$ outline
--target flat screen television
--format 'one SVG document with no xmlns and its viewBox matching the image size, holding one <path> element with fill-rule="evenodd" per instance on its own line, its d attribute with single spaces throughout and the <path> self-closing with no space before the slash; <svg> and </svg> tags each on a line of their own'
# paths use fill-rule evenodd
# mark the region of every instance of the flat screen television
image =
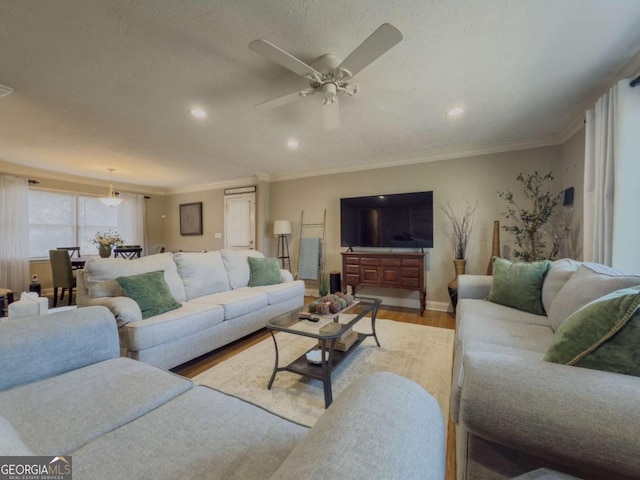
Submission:
<svg viewBox="0 0 640 480">
<path fill-rule="evenodd" d="M 433 191 L 384 195 L 376 195 L 363 197 L 341 198 L 341 246 L 346 247 L 414 248 L 433 248 Z"/>
</svg>

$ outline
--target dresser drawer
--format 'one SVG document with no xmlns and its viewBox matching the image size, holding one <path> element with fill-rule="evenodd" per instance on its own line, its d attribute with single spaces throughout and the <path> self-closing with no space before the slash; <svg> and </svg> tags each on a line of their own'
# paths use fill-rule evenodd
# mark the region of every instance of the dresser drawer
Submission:
<svg viewBox="0 0 640 480">
<path fill-rule="evenodd" d="M 360 261 L 360 258 L 358 257 L 344 256 L 346 257 L 343 257 L 346 264 L 354 264 L 359 265 Z"/>
<path fill-rule="evenodd" d="M 347 274 L 345 275 L 345 279 L 344 281 L 346 285 L 356 285 L 360 283 L 360 276 L 356 274 Z"/>
<path fill-rule="evenodd" d="M 420 259 L 412 258 L 406 258 L 402 259 L 402 265 L 404 266 L 419 267 L 420 265 Z"/>
<path fill-rule="evenodd" d="M 376 266 L 380 264 L 380 260 L 379 258 L 367 257 L 361 257 L 360 263 L 363 265 Z"/>
<path fill-rule="evenodd" d="M 345 273 L 348 274 L 359 274 L 360 268 L 358 265 L 346 265 L 345 268 Z"/>
<path fill-rule="evenodd" d="M 390 258 L 382 258 L 381 261 L 381 265 L 386 266 L 400 266 L 402 262 L 401 261 L 400 259 Z"/>
<path fill-rule="evenodd" d="M 411 268 L 403 267 L 402 270 L 402 277 L 405 278 L 415 278 L 419 277 L 419 269 L 417 268 Z"/>
</svg>

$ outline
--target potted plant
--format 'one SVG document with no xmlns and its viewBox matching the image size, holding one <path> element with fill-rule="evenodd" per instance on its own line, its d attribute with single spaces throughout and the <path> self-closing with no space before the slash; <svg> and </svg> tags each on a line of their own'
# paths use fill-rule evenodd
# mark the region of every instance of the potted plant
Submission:
<svg viewBox="0 0 640 480">
<path fill-rule="evenodd" d="M 110 257 L 113 246 L 122 245 L 123 243 L 122 237 L 115 231 L 110 230 L 106 232 L 97 232 L 92 242 L 98 246 L 98 252 L 101 258 L 106 258 Z"/>
<path fill-rule="evenodd" d="M 460 213 L 456 212 L 449 202 L 442 206 L 440 208 L 448 220 L 450 228 L 450 233 L 454 256 L 453 264 L 454 262 L 455 277 L 448 285 L 448 289 L 454 312 L 457 305 L 457 296 L 458 276 L 465 273 L 466 269 L 466 256 L 473 225 L 473 216 L 477 207 L 477 202 L 473 205 L 468 201 L 465 200 L 466 205 Z"/>
<path fill-rule="evenodd" d="M 502 213 L 507 219 L 513 221 L 512 225 L 503 226 L 504 231 L 514 233 L 516 246 L 513 251 L 514 258 L 529 262 L 546 259 L 554 260 L 558 254 L 561 238 L 566 235 L 569 230 L 566 226 L 560 227 L 563 231 L 558 233 L 554 227 L 552 220 L 560 204 L 561 194 L 552 194 L 546 184 L 554 179 L 551 172 L 541 176 L 536 170 L 533 174 L 524 175 L 520 173 L 517 178 L 520 183 L 525 199 L 529 202 L 529 206 L 522 207 L 517 203 L 511 190 L 498 191 L 498 195 L 506 200 L 508 204 L 506 211 Z M 551 247 L 547 247 L 547 241 L 551 241 Z"/>
</svg>

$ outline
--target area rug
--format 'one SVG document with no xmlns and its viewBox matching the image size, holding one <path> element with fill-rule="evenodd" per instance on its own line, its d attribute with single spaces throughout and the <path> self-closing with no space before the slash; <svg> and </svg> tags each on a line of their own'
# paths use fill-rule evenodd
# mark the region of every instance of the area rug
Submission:
<svg viewBox="0 0 640 480">
<path fill-rule="evenodd" d="M 453 330 L 380 319 L 376 321 L 377 334 L 382 348 L 377 347 L 372 337 L 367 338 L 332 374 L 333 397 L 335 401 L 350 382 L 366 374 L 381 371 L 389 371 L 411 379 L 422 386 L 439 402 L 445 421 L 448 417 L 454 335 Z M 289 372 L 278 372 L 271 390 L 266 389 L 273 369 L 275 356 L 273 340 L 269 338 L 193 378 L 196 383 L 206 385 L 258 405 L 272 412 L 311 427 L 325 410 L 322 382 Z M 305 352 L 314 345 L 314 339 L 280 332 L 276 334 L 280 355 L 280 366 L 284 366 Z M 370 332 L 370 322 L 365 318 L 355 326 L 361 332 Z"/>
</svg>

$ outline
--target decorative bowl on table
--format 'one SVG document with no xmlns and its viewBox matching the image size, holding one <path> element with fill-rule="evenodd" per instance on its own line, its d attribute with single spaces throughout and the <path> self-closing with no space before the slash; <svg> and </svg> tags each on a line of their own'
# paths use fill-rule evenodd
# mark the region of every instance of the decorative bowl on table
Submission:
<svg viewBox="0 0 640 480">
<path fill-rule="evenodd" d="M 320 349 L 315 349 L 317 350 L 312 350 L 308 352 L 307 351 L 306 357 L 309 363 L 315 364 L 317 365 L 322 363 L 322 350 Z M 325 360 L 328 360 L 328 356 L 329 352 L 325 350 Z"/>
</svg>

